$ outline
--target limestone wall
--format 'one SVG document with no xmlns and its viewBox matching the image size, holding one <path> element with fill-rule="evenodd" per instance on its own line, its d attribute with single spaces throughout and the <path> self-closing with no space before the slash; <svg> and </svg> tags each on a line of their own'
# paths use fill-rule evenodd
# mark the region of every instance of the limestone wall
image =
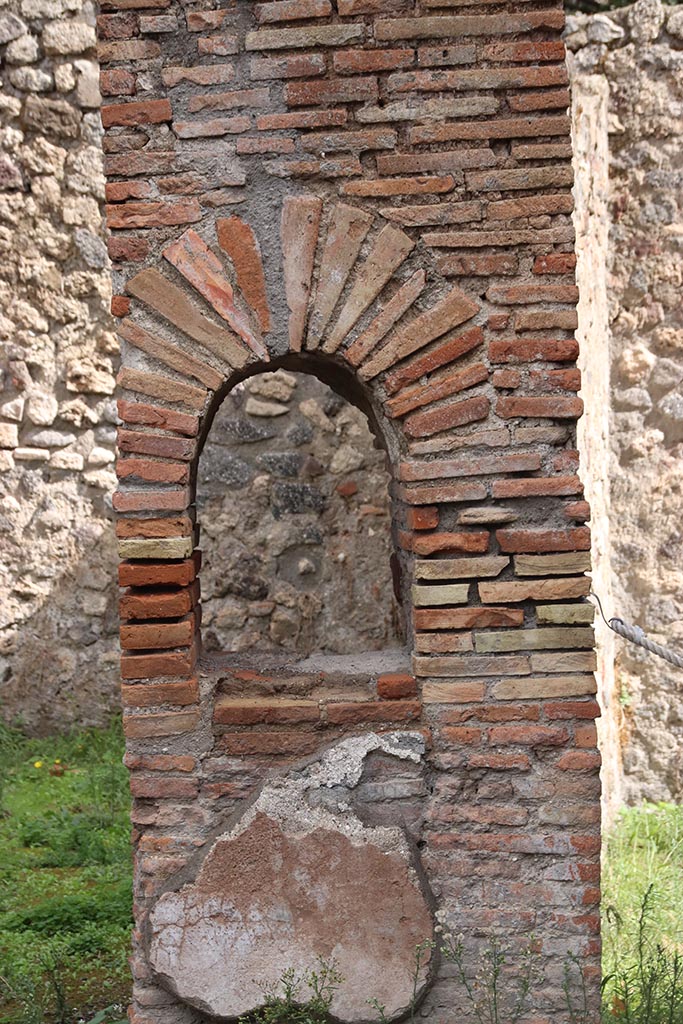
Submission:
<svg viewBox="0 0 683 1024">
<path fill-rule="evenodd" d="M 109 498 L 114 480 L 115 409 L 112 400 L 117 344 L 109 316 L 110 282 L 101 211 L 104 190 L 93 4 L 79 0 L 20 0 L 0 8 L 0 475 L 0 698 L 4 716 L 43 730 L 77 721 L 100 722 L 118 702 L 115 692 L 117 674 L 116 619 Z"/>
<path fill-rule="evenodd" d="M 661 642 L 683 648 L 683 536 L 681 525 L 683 470 L 683 253 L 681 141 L 683 130 L 683 9 L 650 0 L 640 0 L 634 6 L 596 16 L 573 15 L 567 19 L 566 39 L 575 89 L 575 138 L 579 151 L 596 138 L 589 98 L 604 95 L 609 139 L 609 185 L 605 203 L 586 192 L 584 208 L 591 205 L 590 235 L 579 243 L 580 254 L 592 249 L 593 261 L 584 278 L 592 282 L 593 312 L 583 311 L 584 359 L 594 396 L 601 394 L 609 364 L 611 404 L 608 447 L 600 443 L 600 430 L 589 432 L 588 445 L 609 478 L 609 496 L 594 477 L 594 539 L 598 581 L 606 600 L 606 612 L 636 623 Z M 683 797 L 683 678 L 680 671 L 634 647 L 616 641 L 614 708 L 623 750 L 623 797 L 629 801 Z M 606 276 L 603 305 L 598 238 L 608 232 Z M 610 648 L 603 650 L 603 664 L 610 670 Z M 597 149 L 589 146 L 595 170 Z M 605 527 L 608 502 L 610 533 Z M 591 174 L 584 162 L 584 179 Z"/>
</svg>

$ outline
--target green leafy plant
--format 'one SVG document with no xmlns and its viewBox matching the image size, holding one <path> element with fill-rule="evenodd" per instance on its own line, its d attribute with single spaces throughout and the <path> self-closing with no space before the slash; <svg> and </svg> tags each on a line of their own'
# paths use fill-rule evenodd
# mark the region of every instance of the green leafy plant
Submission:
<svg viewBox="0 0 683 1024">
<path fill-rule="evenodd" d="M 482 953 L 476 970 L 473 974 L 467 967 L 465 945 L 462 936 L 455 937 L 450 933 L 444 933 L 440 943 L 440 951 L 443 958 L 454 965 L 456 974 L 475 1017 L 479 1024 L 516 1024 L 528 1006 L 528 1000 L 534 984 L 542 979 L 538 965 L 534 941 L 528 943 L 516 956 L 494 936 Z"/>
<path fill-rule="evenodd" d="M 316 967 L 299 973 L 290 968 L 283 973 L 277 985 L 264 991 L 264 1006 L 254 1013 L 246 1015 L 240 1018 L 239 1024 L 326 1024 L 329 1020 L 329 1011 L 336 992 L 343 979 L 339 973 L 334 961 L 329 962 L 319 957 Z"/>
</svg>

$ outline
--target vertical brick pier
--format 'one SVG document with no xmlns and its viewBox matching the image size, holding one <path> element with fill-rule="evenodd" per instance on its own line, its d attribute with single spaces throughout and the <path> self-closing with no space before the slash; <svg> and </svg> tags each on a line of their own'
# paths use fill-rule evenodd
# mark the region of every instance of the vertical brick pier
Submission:
<svg viewBox="0 0 683 1024">
<path fill-rule="evenodd" d="M 307 824 L 337 852 L 352 816 L 353 849 L 325 890 L 345 922 L 382 894 L 381 880 L 405 869 L 420 893 L 395 935 L 430 938 L 419 910 L 463 938 L 471 970 L 494 935 L 519 949 L 533 940 L 543 974 L 524 1019 L 537 1024 L 570 1020 L 561 986 L 568 951 L 581 964 L 595 1020 L 599 986 L 600 759 L 597 749 L 588 516 L 578 472 L 574 425 L 582 410 L 577 355 L 568 94 L 559 3 L 464 3 L 460 0 L 233 0 L 219 7 L 165 0 L 103 0 L 99 31 L 110 247 L 121 341 L 118 520 L 123 702 L 132 791 L 135 861 L 134 1024 L 186 1024 L 236 1016 L 242 947 L 206 935 L 201 911 L 189 923 L 188 899 L 247 905 L 237 846 L 248 835 L 267 835 L 249 871 L 269 879 L 268 842 L 292 859 L 309 857 Z M 395 569 L 407 631 L 406 652 L 296 660 L 263 655 L 201 657 L 200 530 L 194 503 L 197 463 L 215 411 L 235 383 L 281 367 L 315 374 L 365 411 L 387 455 L 393 506 Z M 468 1001 L 451 968 L 434 960 L 421 982 L 422 1016 L 432 1024 L 468 1020 Z M 290 944 L 343 960 L 353 936 L 326 937 L 303 913 Z M 311 811 L 288 823 L 280 795 L 305 777 Z M 390 954 L 379 939 L 362 954 L 373 979 L 387 974 Z M 258 939 L 264 979 L 275 962 L 271 939 Z M 367 893 L 351 866 L 361 844 L 368 869 Z M 338 1018 L 367 1021 L 349 994 Z M 207 948 L 223 941 L 220 969 L 209 972 Z M 330 811 L 319 808 L 336 785 L 348 795 Z M 207 972 L 206 992 L 191 989 L 194 963 Z M 355 767 L 335 776 L 334 750 Z M 308 890 L 316 886 L 316 861 L 310 854 Z M 378 838 L 383 829 L 397 840 L 389 852 Z M 270 888 L 288 876 L 286 857 Z"/>
</svg>

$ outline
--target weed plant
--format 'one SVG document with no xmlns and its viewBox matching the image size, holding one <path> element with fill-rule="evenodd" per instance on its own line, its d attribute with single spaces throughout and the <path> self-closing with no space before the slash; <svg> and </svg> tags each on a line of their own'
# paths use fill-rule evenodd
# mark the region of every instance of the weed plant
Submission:
<svg viewBox="0 0 683 1024">
<path fill-rule="evenodd" d="M 128 778 L 122 762 L 123 742 L 119 722 L 109 728 L 44 740 L 28 739 L 17 731 L 0 726 L 0 1024 L 69 1024 L 105 1012 L 100 1021 L 109 1023 L 129 998 L 128 956 L 132 919 L 132 902 Z M 100 1010 L 104 1002 L 112 1005 L 105 1011 Z M 116 1014 L 111 1008 L 120 1003 Z"/>
</svg>

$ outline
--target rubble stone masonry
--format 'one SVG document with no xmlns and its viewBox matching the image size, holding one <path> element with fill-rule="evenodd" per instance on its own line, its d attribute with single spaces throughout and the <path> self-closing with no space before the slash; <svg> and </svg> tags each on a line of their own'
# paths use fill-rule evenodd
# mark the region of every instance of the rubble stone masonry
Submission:
<svg viewBox="0 0 683 1024">
<path fill-rule="evenodd" d="M 259 1001 L 233 979 L 246 961 L 233 950 L 259 950 L 260 981 L 273 983 L 286 956 L 333 955 L 350 967 L 336 1010 L 342 1020 L 367 1019 L 357 994 L 409 970 L 416 929 L 429 931 L 425 917 L 463 935 L 471 968 L 494 933 L 520 947 L 534 937 L 544 977 L 529 1006 L 529 1021 L 569 1020 L 562 984 L 568 951 L 579 957 L 592 1013 L 599 995 L 599 787 L 590 569 L 589 513 L 578 474 L 575 425 L 580 414 L 571 158 L 562 10 L 555 4 L 462 5 L 454 0 L 284 0 L 210 8 L 146 0 L 107 0 L 98 19 L 110 249 L 122 358 L 118 381 L 118 536 L 124 724 L 134 804 L 136 882 L 133 1022 L 185 1022 L 232 1016 Z M 195 496 L 199 455 L 226 393 L 254 375 L 281 370 L 315 375 L 366 414 L 390 474 L 394 583 L 404 622 L 406 647 L 332 655 L 321 649 L 305 658 L 259 649 L 201 655 L 201 555 Z M 435 1021 L 462 1020 L 469 1007 L 452 971 L 434 960 L 418 980 L 425 1018 Z M 258 878 L 291 879 L 275 909 Z M 362 845 L 368 877 L 348 868 Z M 388 1015 L 399 1016 L 407 1004 L 396 988 Z M 389 884 L 402 896 L 385 907 L 378 896 Z M 220 983 L 211 962 L 234 964 Z M 374 921 L 362 916 L 369 901 L 378 906 Z"/>
</svg>

